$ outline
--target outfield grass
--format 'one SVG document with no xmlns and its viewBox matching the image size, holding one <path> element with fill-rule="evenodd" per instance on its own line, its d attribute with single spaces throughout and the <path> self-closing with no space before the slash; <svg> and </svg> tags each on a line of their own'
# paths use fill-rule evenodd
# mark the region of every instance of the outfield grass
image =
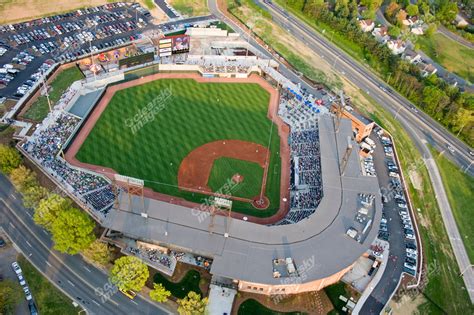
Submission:
<svg viewBox="0 0 474 315">
<path fill-rule="evenodd" d="M 199 272 L 195 270 L 189 270 L 180 282 L 176 283 L 170 281 L 164 276 L 160 273 L 156 273 L 153 279 L 155 283 L 161 283 L 167 290 L 171 292 L 172 296 L 173 296 L 179 299 L 184 298 L 191 291 L 198 293 L 202 296 L 202 293 L 199 287 L 199 283 L 201 278 Z"/>
<path fill-rule="evenodd" d="M 38 308 L 39 313 L 43 315 L 51 315 L 62 314 L 67 315 L 72 314 L 76 314 L 82 309 L 76 308 L 72 305 L 72 301 L 55 287 L 40 273 L 36 269 L 31 263 L 26 260 L 24 256 L 19 256 L 18 262 L 20 265 L 23 272 L 23 275 L 27 282 Z"/>
<path fill-rule="evenodd" d="M 264 306 L 255 300 L 253 299 L 246 299 L 240 306 L 238 311 L 238 315 L 300 315 L 305 313 L 297 312 L 281 312 L 272 310 Z"/>
<path fill-rule="evenodd" d="M 237 173 L 243 176 L 243 181 L 237 185 L 231 193 L 234 196 L 252 199 L 260 194 L 264 169 L 258 164 L 253 162 L 228 158 L 220 158 L 215 160 L 208 182 L 208 186 L 214 191 L 218 191 L 220 189 Z"/>
<path fill-rule="evenodd" d="M 143 179 L 147 187 L 159 192 L 184 198 L 197 202 L 203 202 L 207 196 L 181 191 L 177 188 L 177 175 L 181 161 L 194 149 L 209 142 L 226 139 L 242 140 L 256 143 L 267 147 L 270 139 L 270 161 L 266 195 L 270 200 L 270 208 L 264 211 L 255 209 L 248 203 L 234 203 L 233 211 L 263 217 L 272 215 L 278 210 L 279 204 L 280 173 L 279 138 L 277 128 L 267 117 L 270 94 L 257 84 L 229 83 L 199 83 L 191 79 L 163 79 L 117 92 L 112 99 L 76 156 L 81 162 L 110 167 L 121 174 Z M 172 96 L 164 104 L 163 109 L 154 116 L 154 120 L 139 128 L 137 133 L 133 134 L 126 124 L 137 112 L 152 102 L 161 90 L 168 87 L 172 89 Z"/>
<path fill-rule="evenodd" d="M 63 70 L 51 83 L 51 87 L 49 93 L 49 98 L 53 107 L 59 99 L 60 99 L 62 95 L 69 87 L 73 82 L 83 79 L 82 73 L 76 66 Z M 25 113 L 24 117 L 36 121 L 42 121 L 47 115 L 49 111 L 49 107 L 46 96 L 40 96 L 31 106 Z"/>
<path fill-rule="evenodd" d="M 419 38 L 417 42 L 422 50 L 431 58 L 449 71 L 455 73 L 471 82 L 474 82 L 474 50 L 468 48 L 463 46 L 442 34 L 436 32 L 431 38 L 424 36 Z"/>
<path fill-rule="evenodd" d="M 168 3 L 179 12 L 184 15 L 193 16 L 200 16 L 204 15 L 209 14 L 209 11 L 207 7 L 207 1 L 205 0 L 169 0 Z"/>
<path fill-rule="evenodd" d="M 474 215 L 474 178 L 464 173 L 455 165 L 445 157 L 441 155 L 436 151 L 432 150 L 433 156 L 434 156 L 442 177 L 444 186 L 455 218 L 467 252 L 471 262 L 474 262 L 474 227 L 472 223 Z"/>
</svg>

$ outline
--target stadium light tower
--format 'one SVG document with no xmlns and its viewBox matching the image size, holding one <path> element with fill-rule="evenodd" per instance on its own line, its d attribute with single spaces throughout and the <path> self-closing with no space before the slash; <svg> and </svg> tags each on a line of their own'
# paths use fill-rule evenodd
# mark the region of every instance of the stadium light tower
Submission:
<svg viewBox="0 0 474 315">
<path fill-rule="evenodd" d="M 350 155 L 352 151 L 352 147 L 351 138 L 349 135 L 347 138 L 347 146 L 344 155 L 340 164 L 341 172 L 341 176 L 343 176 L 345 172 L 346 168 Z"/>
<path fill-rule="evenodd" d="M 43 92 L 45 95 L 47 99 L 48 107 L 49 105 L 49 109 L 50 113 L 52 111 L 52 107 L 51 102 L 49 97 L 49 93 L 46 86 L 45 77 L 45 73 L 43 72 L 41 76 L 42 78 L 42 82 Z"/>
</svg>

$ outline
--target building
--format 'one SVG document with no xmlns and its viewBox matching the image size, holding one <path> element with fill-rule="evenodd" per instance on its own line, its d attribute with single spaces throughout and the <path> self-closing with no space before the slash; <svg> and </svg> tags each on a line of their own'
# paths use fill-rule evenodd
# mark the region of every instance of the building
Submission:
<svg viewBox="0 0 474 315">
<path fill-rule="evenodd" d="M 377 41 L 383 44 L 385 44 L 390 40 L 390 36 L 388 34 L 388 29 L 386 26 L 382 26 L 377 28 L 376 28 L 372 31 L 372 35 L 376 38 Z"/>
<path fill-rule="evenodd" d="M 419 54 L 415 51 L 409 48 L 405 50 L 405 51 L 403 54 L 403 58 L 409 62 L 413 64 L 417 64 L 422 61 L 421 56 L 420 54 Z"/>
<path fill-rule="evenodd" d="M 423 77 L 426 77 L 436 73 L 437 71 L 437 70 L 433 65 L 428 63 L 423 62 L 419 64 L 419 66 L 420 70 Z"/>
<path fill-rule="evenodd" d="M 365 138 L 369 136 L 374 128 L 375 124 L 374 122 L 355 111 L 351 107 L 348 106 L 343 110 L 342 117 L 350 120 L 352 124 L 352 129 L 354 136 L 355 140 L 359 143 Z M 331 110 L 334 114 L 338 108 L 333 103 Z"/>
<path fill-rule="evenodd" d="M 387 46 L 392 52 L 394 55 L 398 55 L 403 53 L 405 51 L 406 47 L 406 45 L 404 41 L 397 39 L 399 40 L 392 40 L 388 41 Z"/>
<path fill-rule="evenodd" d="M 359 22 L 359 25 L 361 28 L 363 32 L 369 32 L 373 30 L 375 26 L 375 24 L 372 20 L 368 19 L 364 20 L 360 20 Z"/>
</svg>

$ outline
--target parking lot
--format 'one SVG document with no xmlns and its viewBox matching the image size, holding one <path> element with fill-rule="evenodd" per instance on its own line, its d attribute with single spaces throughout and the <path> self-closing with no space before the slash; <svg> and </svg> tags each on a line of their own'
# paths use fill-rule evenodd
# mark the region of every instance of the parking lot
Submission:
<svg viewBox="0 0 474 315">
<path fill-rule="evenodd" d="M 8 279 L 19 283 L 19 280 L 11 265 L 17 258 L 18 253 L 4 234 L 0 230 L 0 238 L 6 241 L 6 244 L 0 248 L 0 279 Z M 28 301 L 27 303 L 26 298 L 15 310 L 15 314 L 23 315 L 30 314 L 28 306 Z"/>
<path fill-rule="evenodd" d="M 70 62 L 92 53 L 117 47 L 139 38 L 141 33 L 151 28 L 151 16 L 149 12 L 138 4 L 112 3 L 106 5 L 84 9 L 16 24 L 0 25 L 0 97 L 19 99 L 35 84 L 43 73 L 56 62 Z"/>
<path fill-rule="evenodd" d="M 384 274 L 368 299 L 368 305 L 375 305 L 388 300 L 390 294 L 395 290 L 402 272 L 415 276 L 418 263 L 418 252 L 413 223 L 408 213 L 406 197 L 401 186 L 399 166 L 395 163 L 392 143 L 381 131 L 377 134 L 377 128 L 370 137 L 375 143 L 373 164 L 380 185 L 383 202 L 383 214 L 379 230 L 378 238 L 390 242 L 390 254 Z M 402 148 L 398 148 L 398 154 L 403 154 Z"/>
</svg>

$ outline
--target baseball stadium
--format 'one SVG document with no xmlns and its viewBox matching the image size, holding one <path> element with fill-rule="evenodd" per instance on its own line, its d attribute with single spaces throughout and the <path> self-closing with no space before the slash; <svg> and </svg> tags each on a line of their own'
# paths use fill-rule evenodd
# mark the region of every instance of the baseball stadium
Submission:
<svg viewBox="0 0 474 315">
<path fill-rule="evenodd" d="M 74 83 L 64 106 L 50 114 L 28 139 L 19 145 L 19 149 L 59 185 L 105 229 L 104 238 L 120 246 L 125 254 L 140 256 L 147 264 L 170 276 L 179 258 L 185 256 L 202 258 L 216 283 L 233 283 L 239 290 L 267 295 L 288 294 L 319 290 L 338 281 L 368 249 L 377 235 L 382 209 L 377 178 L 365 175 L 362 170 L 353 127 L 350 120 L 330 113 L 328 108 L 335 100 L 330 95 L 312 96 L 281 74 L 270 60 L 235 52 L 242 48 L 234 44 L 234 57 L 222 56 L 188 55 L 186 64 L 169 61 L 135 66 L 89 80 Z M 148 260 L 140 249 L 159 248 L 161 259 Z"/>
</svg>

